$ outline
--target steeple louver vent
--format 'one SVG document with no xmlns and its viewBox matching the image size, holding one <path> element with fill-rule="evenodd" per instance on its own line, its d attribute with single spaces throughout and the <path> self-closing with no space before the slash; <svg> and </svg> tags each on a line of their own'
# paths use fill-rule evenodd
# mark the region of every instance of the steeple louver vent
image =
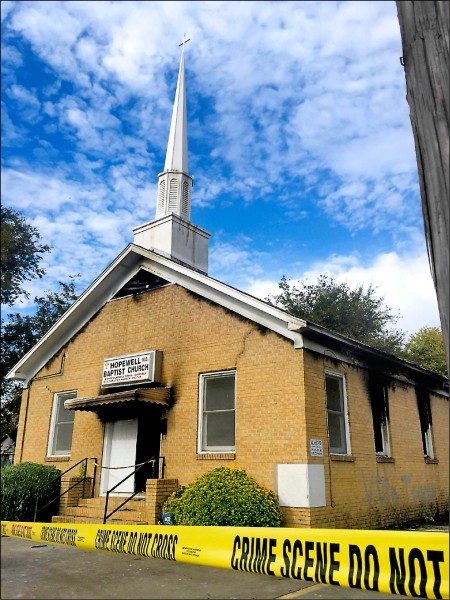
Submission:
<svg viewBox="0 0 450 600">
<path fill-rule="evenodd" d="M 169 190 L 169 204 L 168 206 L 169 212 L 175 212 L 177 211 L 178 189 L 178 180 L 174 178 L 173 177 L 170 181 Z"/>
<path fill-rule="evenodd" d="M 189 218 L 189 185 L 187 181 L 184 181 L 183 184 L 182 205 L 182 215 L 186 217 L 187 218 Z"/>
<path fill-rule="evenodd" d="M 158 199 L 158 206 L 157 210 L 159 214 L 163 214 L 164 212 L 165 192 L 165 188 L 166 184 L 165 180 L 160 180 Z"/>
</svg>

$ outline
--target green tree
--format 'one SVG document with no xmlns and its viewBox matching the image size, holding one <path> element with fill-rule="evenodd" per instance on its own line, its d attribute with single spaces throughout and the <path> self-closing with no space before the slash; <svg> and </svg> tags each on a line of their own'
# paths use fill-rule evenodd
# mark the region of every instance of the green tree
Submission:
<svg viewBox="0 0 450 600">
<path fill-rule="evenodd" d="M 1 205 L 0 221 L 1 221 L 1 303 L 11 306 L 20 295 L 29 296 L 23 287 L 23 282 L 36 278 L 40 278 L 45 274 L 45 270 L 39 267 L 43 254 L 50 251 L 50 246 L 40 244 L 41 237 L 37 229 L 30 225 L 20 213 Z"/>
<path fill-rule="evenodd" d="M 59 282 L 59 287 L 57 291 L 46 291 L 43 296 L 35 297 L 36 312 L 32 315 L 22 315 L 18 313 L 11 313 L 7 315 L 7 319 L 1 321 L 2 325 L 1 346 L 2 360 L 0 366 L 0 381 L 2 418 L 0 424 L 1 436 L 8 434 L 14 439 L 19 416 L 22 388 L 22 383 L 15 381 L 7 380 L 6 375 L 22 356 L 27 353 L 63 314 L 77 298 L 75 290 L 76 280 L 80 275 L 70 276 L 69 283 Z"/>
<path fill-rule="evenodd" d="M 448 376 L 446 357 L 442 330 L 438 327 L 422 327 L 415 333 L 411 335 L 405 345 L 405 359 L 421 367 L 438 374 L 444 377 Z"/>
<path fill-rule="evenodd" d="M 370 285 L 365 289 L 361 284 L 352 290 L 346 282 L 339 283 L 333 277 L 323 273 L 313 284 L 305 280 L 298 281 L 298 286 L 289 284 L 284 275 L 279 283 L 280 293 L 267 297 L 266 301 L 287 311 L 293 315 L 307 320 L 360 342 L 393 354 L 400 354 L 403 348 L 405 335 L 402 331 L 391 328 L 399 319 L 384 302 L 384 298 L 377 295 L 376 288 Z"/>
</svg>

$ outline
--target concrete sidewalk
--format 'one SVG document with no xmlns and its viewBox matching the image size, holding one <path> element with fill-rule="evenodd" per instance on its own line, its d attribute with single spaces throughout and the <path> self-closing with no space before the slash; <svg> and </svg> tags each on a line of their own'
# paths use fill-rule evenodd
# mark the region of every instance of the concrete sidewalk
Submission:
<svg viewBox="0 0 450 600">
<path fill-rule="evenodd" d="M 143 558 L 49 545 L 10 537 L 1 537 L 1 598 L 6 600 L 13 599 L 175 599 L 291 599 L 295 598 L 310 599 L 353 599 L 357 600 L 394 598 L 393 595 L 272 577 L 156 559 Z"/>
</svg>

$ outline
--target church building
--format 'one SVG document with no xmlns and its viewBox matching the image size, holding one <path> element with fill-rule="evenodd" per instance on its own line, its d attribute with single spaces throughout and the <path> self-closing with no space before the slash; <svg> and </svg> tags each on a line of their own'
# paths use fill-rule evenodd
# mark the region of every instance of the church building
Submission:
<svg viewBox="0 0 450 600">
<path fill-rule="evenodd" d="M 7 377 L 24 383 L 14 463 L 28 461 L 54 465 L 63 472 L 59 514 L 53 517 L 55 522 L 102 522 L 107 495 L 111 511 L 134 494 L 107 522 L 158 523 L 161 501 L 180 486 L 219 466 L 243 469 L 261 485 L 274 490 L 282 508 L 285 527 L 376 528 L 448 511 L 448 381 L 440 376 L 279 309 L 208 275 L 208 232 L 191 222 L 192 177 L 188 169 L 187 126 L 183 45 L 164 170 L 159 174 L 155 219 L 134 228 L 134 238 L 45 335 L 12 369 Z"/>
</svg>

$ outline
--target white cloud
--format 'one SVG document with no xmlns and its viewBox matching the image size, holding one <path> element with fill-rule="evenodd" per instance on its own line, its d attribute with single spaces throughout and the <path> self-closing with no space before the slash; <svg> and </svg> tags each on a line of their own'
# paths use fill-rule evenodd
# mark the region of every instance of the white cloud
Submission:
<svg viewBox="0 0 450 600">
<path fill-rule="evenodd" d="M 14 84 L 8 88 L 7 93 L 11 98 L 21 103 L 29 105 L 38 108 L 40 104 L 37 98 L 27 89 L 20 85 Z"/>
<path fill-rule="evenodd" d="M 328 164 L 336 172 L 344 177 L 349 175 L 358 176 L 364 179 L 386 178 L 393 174 L 411 172 L 416 164 L 411 130 L 401 129 L 402 130 L 393 129 L 385 130 L 379 133 L 373 133 L 364 137 L 355 137 L 348 141 L 338 142 L 336 139 L 327 152 Z"/>
<path fill-rule="evenodd" d="M 1 5 L 1 20 L 3 21 L 8 15 L 12 9 L 14 4 L 12 0 L 2 0 Z"/>
<path fill-rule="evenodd" d="M 47 289 L 60 280 L 65 281 L 68 275 L 78 272 L 82 273 L 80 287 L 86 287 L 126 245 L 133 240 L 132 228 L 148 220 L 148 215 L 153 213 L 156 199 L 156 186 L 139 186 L 139 181 L 129 180 L 125 163 L 121 168 L 117 167 L 111 180 L 115 182 L 113 191 L 106 184 L 105 178 L 98 178 L 89 184 L 67 179 L 62 172 L 50 174 L 32 172 L 22 164 L 20 169 L 5 169 L 2 176 L 2 200 L 4 204 L 26 214 L 29 221 L 40 232 L 43 242 L 52 244 L 52 252 L 44 256 L 43 265 L 47 272 L 45 279 L 34 282 L 31 289 Z"/>
<path fill-rule="evenodd" d="M 132 228 L 154 217 L 157 173 L 161 171 L 172 106 L 181 37 L 185 30 L 192 41 L 186 47 L 190 157 L 194 178 L 193 209 L 213 222 L 209 272 L 257 295 L 278 284 L 280 268 L 286 268 L 290 257 L 267 254 L 268 242 L 281 239 L 284 231 L 269 223 L 266 246 L 256 246 L 257 233 L 239 210 L 241 206 L 261 201 L 273 205 L 273 214 L 299 223 L 299 236 L 317 219 L 353 235 L 358 232 L 379 233 L 384 243 L 379 255 L 364 264 L 349 242 L 348 254 L 325 258 L 316 239 L 317 261 L 313 266 L 303 264 L 298 277 L 330 267 L 340 276 L 383 283 L 387 301 L 404 312 L 404 328 L 410 328 L 424 315 L 437 315 L 423 254 L 417 255 L 412 239 L 420 237 L 421 217 L 413 139 L 409 119 L 403 68 L 400 64 L 401 41 L 395 2 L 370 2 L 262 2 L 258 1 L 134 2 L 35 1 L 2 4 L 5 72 L 4 93 L 36 111 L 34 121 L 43 120 L 43 133 L 25 162 L 18 150 L 28 137 L 30 124 L 2 111 L 4 148 L 16 148 L 18 155 L 4 155 L 3 201 L 25 212 L 56 247 L 47 260 L 49 282 L 68 272 L 81 271 L 88 284 L 132 237 Z M 17 79 L 25 55 L 8 42 L 22 36 L 51 75 L 41 89 Z M 235 216 L 228 232 L 213 212 L 226 208 Z M 414 290 L 417 272 L 423 285 Z M 408 298 L 401 296 L 401 289 L 408 290 Z"/>
<path fill-rule="evenodd" d="M 8 109 L 2 101 L 1 108 L 1 117 L 2 139 L 2 146 L 5 148 L 16 145 L 21 146 L 26 140 L 26 130 L 22 127 L 16 125 L 10 117 Z"/>
<path fill-rule="evenodd" d="M 209 260 L 209 273 L 219 280 L 227 281 L 235 287 L 243 288 L 249 279 L 262 274 L 263 271 L 262 260 L 264 254 L 251 248 L 251 239 L 243 237 L 234 240 L 230 243 L 221 241 L 219 233 L 211 243 Z"/>
</svg>

